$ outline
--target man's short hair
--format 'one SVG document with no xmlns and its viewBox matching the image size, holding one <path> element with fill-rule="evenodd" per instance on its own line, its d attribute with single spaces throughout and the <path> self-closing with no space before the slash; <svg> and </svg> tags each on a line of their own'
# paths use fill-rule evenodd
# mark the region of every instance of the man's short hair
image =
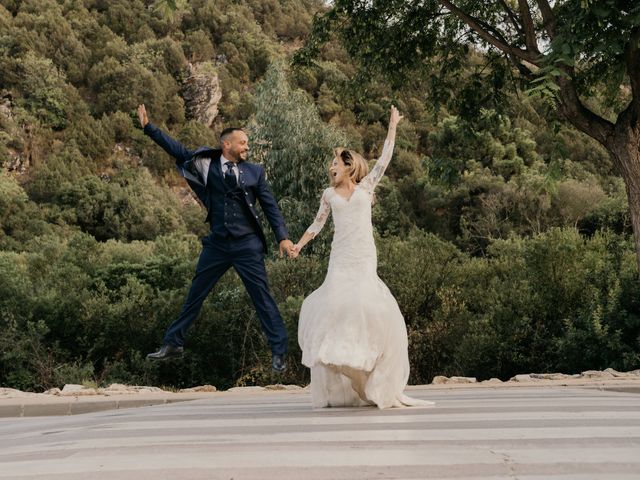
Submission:
<svg viewBox="0 0 640 480">
<path fill-rule="evenodd" d="M 228 138 L 233 132 L 238 131 L 245 131 L 241 128 L 237 127 L 228 127 L 230 128 L 226 128 L 221 132 L 220 137 L 220 143 L 221 143 L 228 139 Z"/>
</svg>

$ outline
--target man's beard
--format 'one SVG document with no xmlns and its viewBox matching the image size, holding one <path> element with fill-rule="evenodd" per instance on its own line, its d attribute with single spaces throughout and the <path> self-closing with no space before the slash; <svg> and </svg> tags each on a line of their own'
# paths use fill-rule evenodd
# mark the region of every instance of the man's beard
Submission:
<svg viewBox="0 0 640 480">
<path fill-rule="evenodd" d="M 234 161 L 235 159 L 238 163 L 246 160 L 247 154 L 248 153 L 234 152 L 229 152 L 232 154 Z M 244 159 L 243 157 L 244 154 Z"/>
</svg>

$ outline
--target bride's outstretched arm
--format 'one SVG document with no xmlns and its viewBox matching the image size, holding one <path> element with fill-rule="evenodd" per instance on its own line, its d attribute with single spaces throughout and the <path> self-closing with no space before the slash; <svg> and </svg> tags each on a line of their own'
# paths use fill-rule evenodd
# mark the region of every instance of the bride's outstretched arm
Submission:
<svg viewBox="0 0 640 480">
<path fill-rule="evenodd" d="M 292 257 L 295 258 L 297 257 L 302 249 L 307 243 L 313 239 L 315 235 L 310 233 L 307 230 L 295 245 L 294 243 L 293 249 L 293 253 Z"/>
<path fill-rule="evenodd" d="M 313 223 L 305 232 L 293 248 L 293 258 L 297 257 L 303 247 L 317 235 L 322 229 L 330 213 L 330 205 L 327 198 L 328 190 L 325 190 L 322 196 L 319 209 Z"/>
<path fill-rule="evenodd" d="M 401 119 L 404 118 L 399 112 L 397 108 L 392 104 L 391 108 L 389 124 L 388 131 L 386 139 L 387 142 L 394 143 L 396 135 L 396 128 Z"/>
<path fill-rule="evenodd" d="M 395 142 L 396 132 L 396 128 L 400 120 L 403 118 L 395 106 L 392 106 L 390 116 L 388 131 L 382 152 L 371 172 L 361 181 L 361 185 L 363 186 L 372 192 L 380 181 L 383 176 L 385 171 L 389 164 L 392 156 Z"/>
</svg>

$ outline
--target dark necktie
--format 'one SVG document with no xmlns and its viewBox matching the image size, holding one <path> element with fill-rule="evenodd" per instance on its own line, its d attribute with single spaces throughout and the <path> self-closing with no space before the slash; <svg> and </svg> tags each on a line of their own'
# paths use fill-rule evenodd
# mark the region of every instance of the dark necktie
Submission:
<svg viewBox="0 0 640 480">
<path fill-rule="evenodd" d="M 228 161 L 228 162 L 224 163 L 227 168 L 224 177 L 225 182 L 230 189 L 235 189 L 237 186 L 237 179 L 233 171 L 233 162 Z"/>
</svg>

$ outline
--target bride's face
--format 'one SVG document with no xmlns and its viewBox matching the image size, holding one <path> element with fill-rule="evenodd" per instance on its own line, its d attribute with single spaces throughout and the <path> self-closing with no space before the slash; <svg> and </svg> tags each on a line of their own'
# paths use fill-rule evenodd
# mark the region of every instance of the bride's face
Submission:
<svg viewBox="0 0 640 480">
<path fill-rule="evenodd" d="M 348 166 L 344 162 L 342 158 L 338 154 L 333 160 L 331 166 L 329 170 L 333 178 L 334 185 L 339 185 L 344 182 L 349 180 L 349 175 Z"/>
</svg>

